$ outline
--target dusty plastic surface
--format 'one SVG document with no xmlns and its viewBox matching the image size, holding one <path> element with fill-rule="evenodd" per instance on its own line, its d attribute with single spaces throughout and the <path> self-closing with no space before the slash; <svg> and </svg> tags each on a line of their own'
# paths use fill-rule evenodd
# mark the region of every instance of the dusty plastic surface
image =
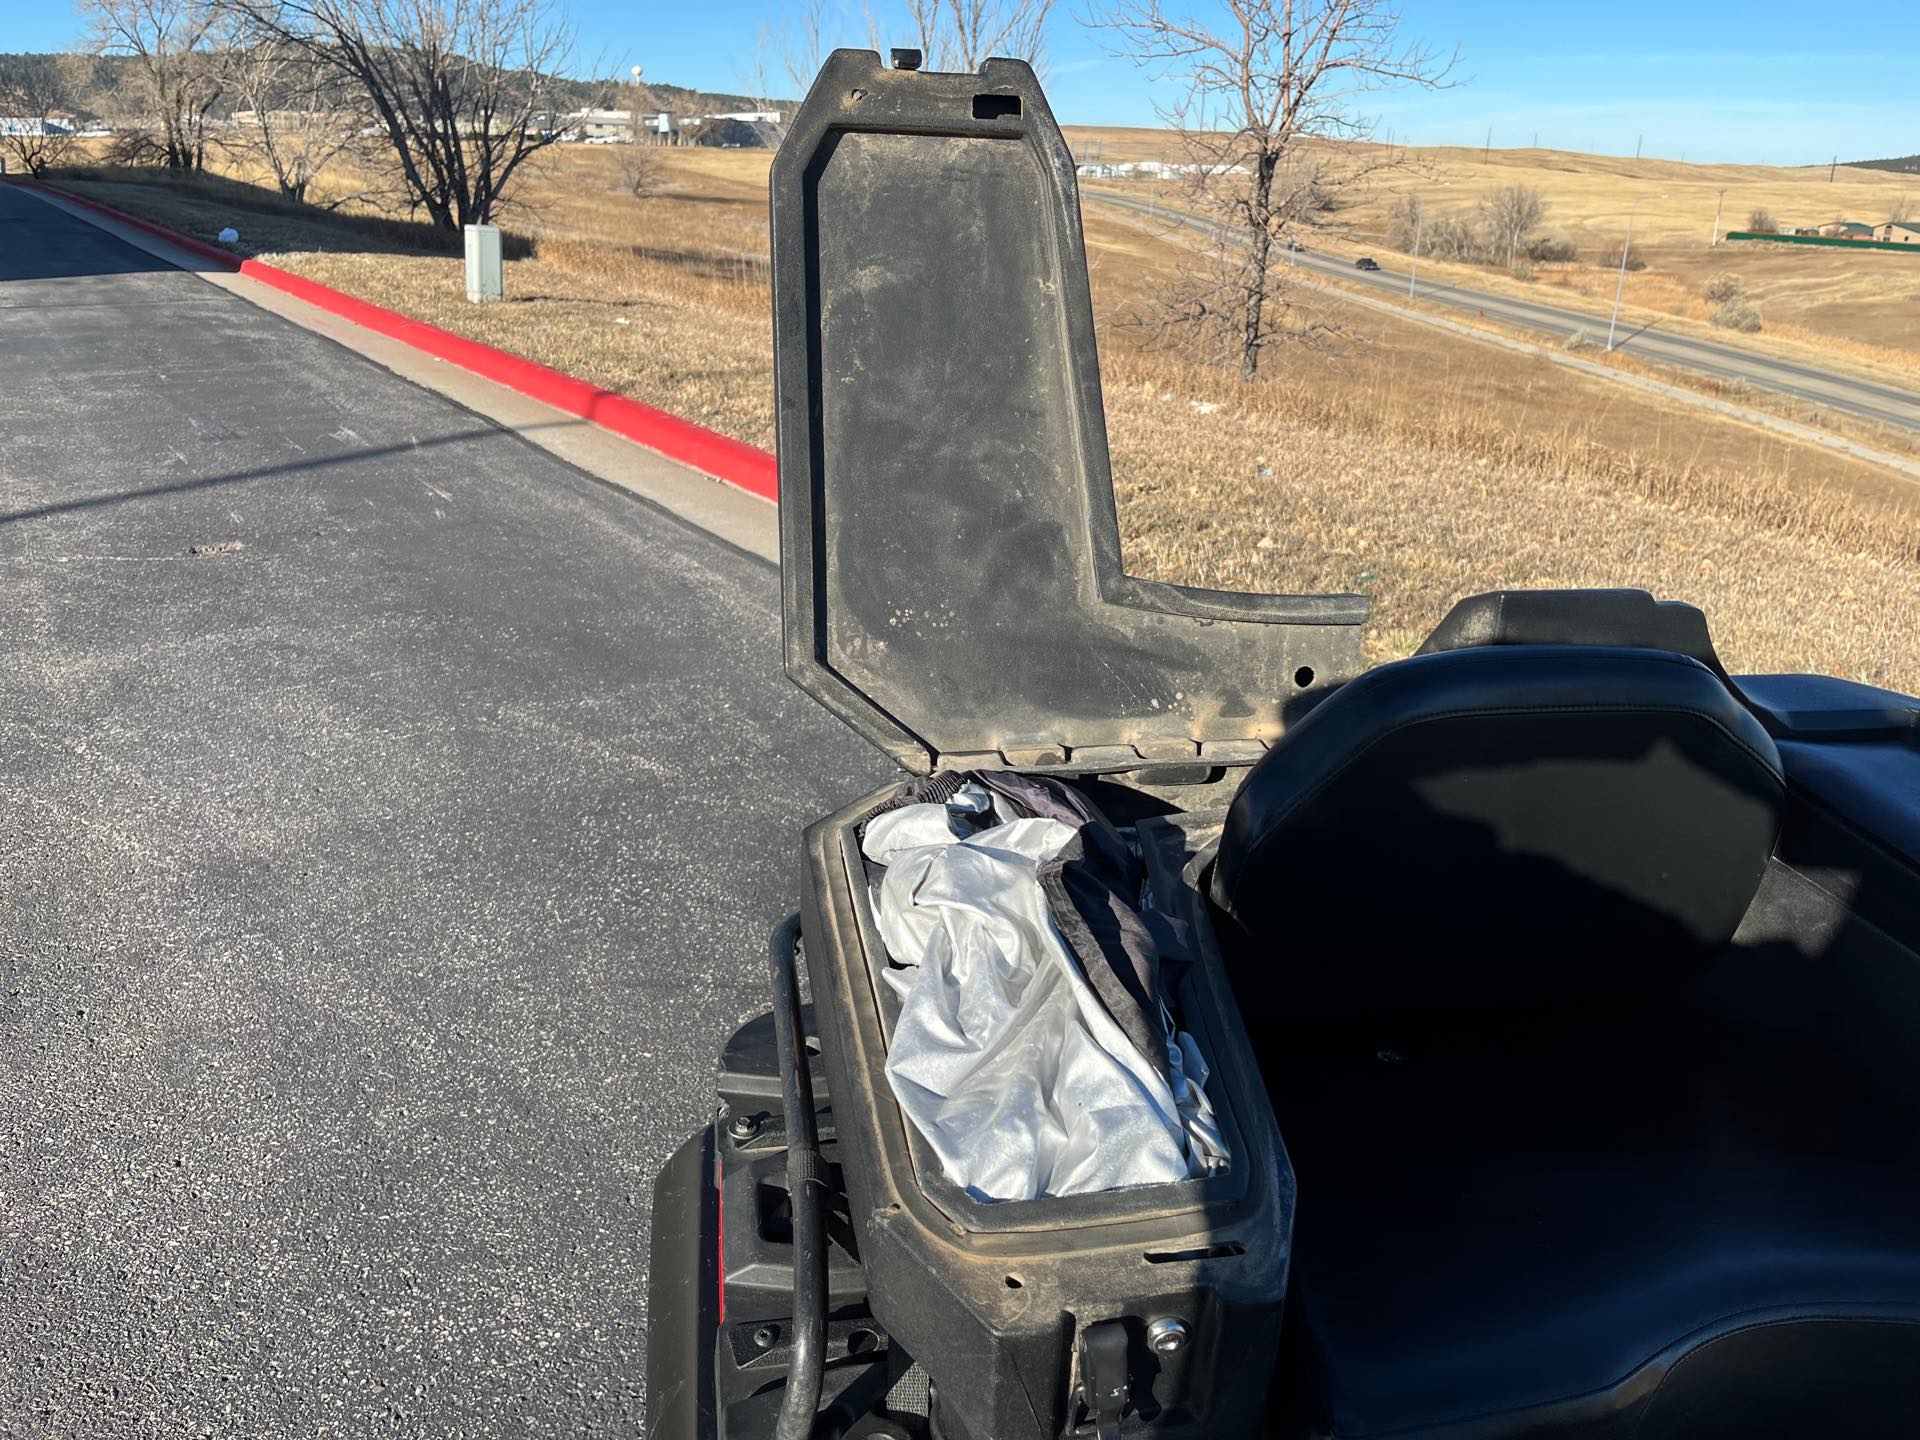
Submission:
<svg viewBox="0 0 1920 1440">
<path fill-rule="evenodd" d="M 992 59 L 977 76 L 886 70 L 873 52 L 840 50 L 827 61 L 773 165 L 771 184 L 786 665 L 794 680 L 908 768 L 1001 763 L 1060 765 L 1097 756 L 1109 764 L 1201 758 L 1200 745 L 1251 745 L 1274 738 L 1303 694 L 1358 671 L 1362 595 L 1269 596 L 1190 589 L 1129 577 L 1122 570 L 1073 162 L 1029 66 Z"/>
</svg>

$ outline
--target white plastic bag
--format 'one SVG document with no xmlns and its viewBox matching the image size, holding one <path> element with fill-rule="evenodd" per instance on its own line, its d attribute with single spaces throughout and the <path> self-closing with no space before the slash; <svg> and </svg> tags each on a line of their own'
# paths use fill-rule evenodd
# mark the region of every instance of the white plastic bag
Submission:
<svg viewBox="0 0 1920 1440">
<path fill-rule="evenodd" d="M 887 974 L 902 1003 L 885 1068 L 898 1103 L 938 1155 L 949 1178 L 980 1200 L 1014 1200 L 1180 1181 L 1195 1173 L 1180 1105 L 1173 1091 L 1109 1015 L 1054 927 L 1037 873 L 1077 832 L 1052 819 L 1015 819 L 960 838 L 952 829 L 948 805 L 910 805 L 874 818 L 862 838 L 865 854 L 887 867 L 876 901 L 880 932 L 899 967 Z M 1205 1084 L 1204 1064 L 1196 1053 L 1179 1058 L 1203 1067 L 1198 1074 L 1175 1075 L 1184 1092 Z"/>
</svg>

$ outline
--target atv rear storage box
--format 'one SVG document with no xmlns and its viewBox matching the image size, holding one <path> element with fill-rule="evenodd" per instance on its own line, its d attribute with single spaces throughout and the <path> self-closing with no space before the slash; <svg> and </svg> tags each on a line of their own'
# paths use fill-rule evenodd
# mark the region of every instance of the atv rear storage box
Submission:
<svg viewBox="0 0 1920 1440">
<path fill-rule="evenodd" d="M 866 797 L 808 831 L 802 933 L 851 1231 L 874 1319 L 931 1381 L 933 1432 L 953 1440 L 1023 1440 L 1079 1434 L 1252 1434 L 1271 1383 L 1287 1275 L 1294 1182 L 1257 1065 L 1211 938 L 1203 888 L 1207 809 L 1218 809 L 1289 717 L 1357 668 L 1363 596 L 1247 596 L 1130 578 L 1121 565 L 1073 162 L 1028 66 L 995 59 L 974 76 L 885 69 L 871 52 L 838 51 L 817 80 L 772 168 L 772 210 L 786 666 L 798 683 L 911 772 L 1020 769 L 1088 786 L 1118 824 L 1134 824 L 1158 881 L 1154 904 L 1182 912 L 1201 942 L 1174 1003 L 1212 1064 L 1208 1090 L 1232 1156 L 1224 1174 L 1099 1193 L 988 1204 L 954 1186 L 896 1102 L 884 1070 L 891 1030 L 884 953 L 858 843 L 859 824 L 899 792 Z"/>
</svg>

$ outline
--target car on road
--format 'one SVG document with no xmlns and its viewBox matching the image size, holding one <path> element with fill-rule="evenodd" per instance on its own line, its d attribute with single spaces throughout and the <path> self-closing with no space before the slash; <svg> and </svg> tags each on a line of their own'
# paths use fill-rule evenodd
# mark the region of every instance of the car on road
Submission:
<svg viewBox="0 0 1920 1440">
<path fill-rule="evenodd" d="M 1371 257 L 1363 256 L 1356 260 L 1355 267 L 1361 271 L 1377 272 L 1382 267 Z"/>
<path fill-rule="evenodd" d="M 1308 247 L 1297 238 L 1289 238 L 1286 243 L 1286 249 L 1291 252 L 1305 252 Z"/>
</svg>

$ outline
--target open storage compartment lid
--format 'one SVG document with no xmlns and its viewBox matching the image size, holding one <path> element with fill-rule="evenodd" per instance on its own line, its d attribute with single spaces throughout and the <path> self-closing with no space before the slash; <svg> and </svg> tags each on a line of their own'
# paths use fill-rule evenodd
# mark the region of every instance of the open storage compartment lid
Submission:
<svg viewBox="0 0 1920 1440">
<path fill-rule="evenodd" d="M 1121 562 L 1073 161 L 1029 66 L 990 59 L 977 76 L 886 69 L 873 51 L 836 50 L 816 80 L 771 168 L 771 204 L 785 655 L 790 677 L 909 770 L 1014 764 L 1126 770 L 1147 761 L 1246 760 L 1277 734 L 1302 691 L 1355 673 L 1367 601 L 1362 595 L 1272 596 L 1195 589 L 1127 577 Z"/>
</svg>

